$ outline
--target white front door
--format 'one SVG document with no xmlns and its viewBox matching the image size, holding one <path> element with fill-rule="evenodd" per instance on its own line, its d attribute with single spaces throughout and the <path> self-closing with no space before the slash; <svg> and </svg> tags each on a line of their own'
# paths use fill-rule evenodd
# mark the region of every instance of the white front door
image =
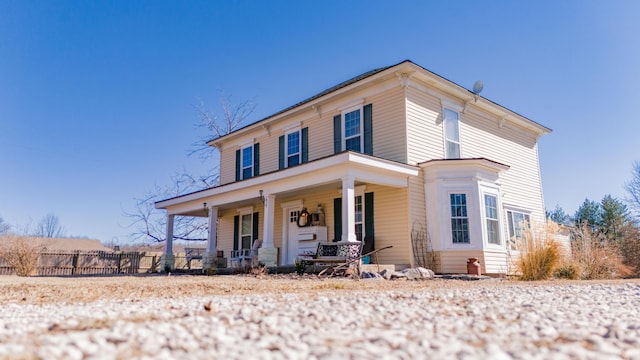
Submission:
<svg viewBox="0 0 640 360">
<path fill-rule="evenodd" d="M 286 252 L 284 264 L 294 264 L 296 259 L 298 258 L 298 229 L 297 222 L 299 215 L 302 210 L 302 206 L 296 206 L 294 207 L 289 207 L 285 213 L 286 215 L 284 220 L 288 223 L 287 230 Z"/>
</svg>

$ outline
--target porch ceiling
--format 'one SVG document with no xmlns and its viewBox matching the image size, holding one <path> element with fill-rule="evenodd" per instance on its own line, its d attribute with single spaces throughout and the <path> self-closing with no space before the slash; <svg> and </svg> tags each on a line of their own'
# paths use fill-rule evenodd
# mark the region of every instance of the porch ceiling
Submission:
<svg viewBox="0 0 640 360">
<path fill-rule="evenodd" d="M 221 208 L 236 208 L 260 202 L 259 196 L 262 189 L 264 195 L 291 196 L 298 194 L 329 189 L 340 189 L 344 177 L 353 177 L 356 184 L 376 184 L 393 187 L 407 187 L 409 176 L 419 176 L 419 167 L 408 165 L 353 152 L 348 151 L 293 167 L 269 173 L 256 177 L 161 201 L 156 203 L 156 208 L 167 210 L 169 214 L 198 216 L 205 216 L 203 203 Z"/>
</svg>

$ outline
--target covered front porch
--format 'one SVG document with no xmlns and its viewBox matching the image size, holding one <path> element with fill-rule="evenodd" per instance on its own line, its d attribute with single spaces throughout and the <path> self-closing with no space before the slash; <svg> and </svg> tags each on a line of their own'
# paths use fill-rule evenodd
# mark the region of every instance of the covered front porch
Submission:
<svg viewBox="0 0 640 360">
<path fill-rule="evenodd" d="M 209 228 L 204 263 L 205 269 L 214 266 L 217 252 L 221 251 L 228 257 L 232 251 L 250 247 L 256 239 L 262 242 L 258 251 L 259 262 L 267 266 L 273 266 L 293 264 L 303 250 L 300 241 L 302 237 L 315 241 L 356 241 L 364 236 L 375 236 L 373 228 L 373 192 L 382 196 L 376 200 L 376 207 L 385 211 L 390 207 L 401 210 L 394 212 L 399 220 L 384 218 L 389 226 L 381 223 L 382 216 L 376 215 L 376 233 L 387 234 L 408 231 L 408 224 L 398 224 L 403 217 L 407 222 L 409 178 L 418 176 L 420 168 L 349 151 L 308 163 L 158 202 L 156 208 L 167 210 L 167 234 L 162 266 L 173 267 L 173 224 L 176 216 L 208 217 Z M 324 225 L 317 219 L 314 225 L 304 229 L 308 234 L 299 236 L 298 218 L 304 209 L 311 213 L 318 213 L 319 205 L 324 215 Z M 390 235 L 380 241 L 395 241 Z"/>
</svg>

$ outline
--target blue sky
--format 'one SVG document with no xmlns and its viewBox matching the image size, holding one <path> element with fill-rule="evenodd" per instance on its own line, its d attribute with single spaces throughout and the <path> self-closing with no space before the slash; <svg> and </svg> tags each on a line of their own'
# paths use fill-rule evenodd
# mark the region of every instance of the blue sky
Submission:
<svg viewBox="0 0 640 360">
<path fill-rule="evenodd" d="M 130 231 L 122 210 L 132 210 L 134 199 L 157 184 L 167 184 L 172 174 L 185 168 L 197 174 L 215 164 L 215 159 L 205 162 L 186 156 L 192 142 L 200 136 L 194 106 L 201 98 L 209 108 L 216 109 L 220 87 L 235 100 L 252 99 L 257 105 L 251 120 L 261 119 L 342 81 L 366 71 L 408 59 L 469 89 L 478 78 L 484 81 L 483 96 L 555 130 L 540 140 L 540 158 L 546 207 L 552 209 L 557 203 L 572 214 L 586 197 L 599 201 L 605 193 L 624 198 L 623 183 L 630 178 L 632 162 L 640 159 L 640 118 L 637 113 L 640 97 L 640 1 L 319 1 L 16 1 L 0 0 L 0 217 L 17 227 L 54 212 L 69 234 L 125 243 Z"/>
</svg>

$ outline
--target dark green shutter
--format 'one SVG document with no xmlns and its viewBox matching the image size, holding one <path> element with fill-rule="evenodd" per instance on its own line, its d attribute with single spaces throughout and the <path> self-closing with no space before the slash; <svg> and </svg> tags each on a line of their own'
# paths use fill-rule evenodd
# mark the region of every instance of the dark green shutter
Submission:
<svg viewBox="0 0 640 360">
<path fill-rule="evenodd" d="M 258 176 L 259 174 L 260 153 L 260 148 L 259 143 L 257 143 L 253 145 L 254 158 L 253 159 L 254 162 L 253 167 L 254 172 L 253 176 Z"/>
<path fill-rule="evenodd" d="M 301 143 L 302 148 L 301 151 L 301 163 L 305 163 L 308 162 L 308 127 L 306 127 L 302 129 L 301 134 L 302 138 Z"/>
<path fill-rule="evenodd" d="M 364 106 L 363 110 L 364 112 L 364 124 L 363 122 L 364 130 L 364 153 L 366 154 L 373 155 L 372 132 L 372 103 Z"/>
<path fill-rule="evenodd" d="M 241 179 L 241 150 L 236 150 L 236 176 L 235 174 L 236 181 L 242 180 Z"/>
<path fill-rule="evenodd" d="M 337 115 L 335 116 L 334 117 L 334 153 L 338 153 L 342 151 L 341 123 L 341 115 Z"/>
<path fill-rule="evenodd" d="M 374 195 L 373 191 L 368 193 L 365 193 L 364 197 L 365 205 L 364 203 L 365 217 L 365 236 L 374 236 Z"/>
<path fill-rule="evenodd" d="M 258 239 L 259 225 L 259 214 L 260 213 L 256 212 L 254 213 L 253 214 L 253 221 L 252 234 L 253 232 L 252 240 L 254 240 Z"/>
<path fill-rule="evenodd" d="M 234 243 L 234 250 L 239 250 L 239 231 L 240 219 L 239 215 L 235 215 L 237 216 L 234 216 L 234 239 L 233 237 Z"/>
<path fill-rule="evenodd" d="M 279 169 L 283 169 L 285 166 L 285 160 L 284 162 L 285 156 L 284 152 L 285 150 L 285 139 L 284 135 L 283 135 L 279 137 L 278 151 L 278 159 Z"/>
<path fill-rule="evenodd" d="M 340 198 L 334 198 L 334 241 L 341 241 L 342 233 L 342 199 Z"/>
<path fill-rule="evenodd" d="M 366 239 L 363 250 L 363 254 L 374 250 L 375 246 L 374 245 L 375 236 L 374 227 L 374 192 L 364 193 L 364 202 L 365 217 L 364 221 L 365 231 L 365 239 Z"/>
</svg>

